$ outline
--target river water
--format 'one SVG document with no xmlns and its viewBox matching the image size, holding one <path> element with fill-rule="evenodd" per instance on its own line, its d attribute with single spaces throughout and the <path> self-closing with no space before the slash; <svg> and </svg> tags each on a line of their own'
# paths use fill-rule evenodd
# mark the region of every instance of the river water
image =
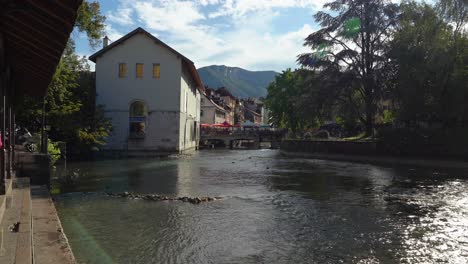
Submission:
<svg viewBox="0 0 468 264">
<path fill-rule="evenodd" d="M 162 160 L 121 160 L 68 164 L 75 177 L 74 183 L 62 187 L 62 194 L 55 197 L 59 215 L 75 255 L 80 263 L 338 263 L 468 263 L 468 175 L 466 171 L 401 167 L 388 167 L 342 162 L 284 158 L 275 150 L 258 150 L 235 151 L 222 150 L 199 152 L 192 157 Z M 197 205 L 175 201 L 154 202 L 110 197 L 93 193 L 103 191 L 165 194 L 169 196 L 222 196 L 222 200 Z"/>
</svg>

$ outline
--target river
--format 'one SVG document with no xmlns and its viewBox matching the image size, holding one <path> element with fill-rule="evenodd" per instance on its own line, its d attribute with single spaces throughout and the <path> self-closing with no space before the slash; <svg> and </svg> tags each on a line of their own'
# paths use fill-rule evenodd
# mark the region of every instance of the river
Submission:
<svg viewBox="0 0 468 264">
<path fill-rule="evenodd" d="M 343 162 L 284 158 L 275 150 L 199 151 L 191 157 L 157 160 L 117 160 L 86 163 L 73 163 L 68 166 L 75 176 L 73 183 L 62 187 L 62 194 L 55 197 L 60 218 L 78 263 L 344 263 L 468 263 L 468 175 L 466 171 L 401 167 L 389 167 Z M 177 201 L 149 201 L 107 197 L 98 192 L 115 192 L 156 193 L 171 196 L 221 196 L 221 200 L 196 205 Z"/>
</svg>

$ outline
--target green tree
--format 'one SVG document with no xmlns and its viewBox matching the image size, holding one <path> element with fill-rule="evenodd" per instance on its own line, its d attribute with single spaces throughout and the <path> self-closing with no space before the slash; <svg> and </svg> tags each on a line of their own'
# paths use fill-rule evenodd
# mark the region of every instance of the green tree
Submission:
<svg viewBox="0 0 468 264">
<path fill-rule="evenodd" d="M 314 17 L 322 28 L 308 36 L 305 40 L 304 45 L 309 46 L 314 52 L 299 55 L 298 60 L 304 67 L 316 69 L 321 72 L 319 79 L 327 80 L 321 85 L 322 89 L 340 92 L 340 96 L 336 95 L 336 100 L 357 98 L 358 99 L 346 102 L 359 112 L 359 118 L 365 126 L 367 134 L 373 134 L 374 120 L 377 113 L 379 104 L 383 98 L 383 94 L 386 82 L 388 78 L 390 62 L 384 55 L 388 47 L 388 42 L 392 37 L 392 32 L 398 21 L 398 6 L 386 0 L 337 0 L 323 5 L 332 12 L 319 11 Z M 332 87 L 339 83 L 344 84 L 342 88 Z"/>
<path fill-rule="evenodd" d="M 468 61 L 467 44 L 468 43 L 466 33 L 459 31 L 457 23 L 451 26 L 452 20 L 446 20 L 446 15 L 439 13 L 437 9 L 432 6 L 408 1 L 402 4 L 402 16 L 398 30 L 395 35 L 389 55 L 395 66 L 397 73 L 395 77 L 393 89 L 394 101 L 397 106 L 397 118 L 409 124 L 416 124 L 421 122 L 430 123 L 436 123 L 445 127 L 453 126 L 468 121 L 466 102 L 468 98 L 468 78 L 466 66 Z"/>
<path fill-rule="evenodd" d="M 90 73 L 86 58 L 76 55 L 74 40 L 70 38 L 57 67 L 56 71 L 48 88 L 48 92 L 44 99 L 47 123 L 51 128 L 49 135 L 53 141 L 66 141 L 69 149 L 68 153 L 83 154 L 97 148 L 102 143 L 102 139 L 107 136 L 110 130 L 110 122 L 104 118 L 102 106 L 96 109 L 94 97 L 94 86 L 93 75 Z M 105 17 L 100 14 L 100 7 L 98 1 L 84 1 L 78 11 L 77 19 L 74 27 L 79 31 L 87 34 L 90 45 L 95 46 L 104 34 L 104 26 Z M 18 106 L 17 117 L 17 123 L 34 131 L 39 131 L 40 127 L 43 105 L 43 101 L 36 98 L 24 98 L 23 103 Z"/>
<path fill-rule="evenodd" d="M 89 42 L 92 47 L 96 48 L 99 43 L 105 32 L 105 16 L 101 15 L 100 5 L 98 1 L 94 1 L 84 0 L 78 11 L 77 18 L 75 24 L 75 28 L 80 32 L 86 33 Z"/>
<path fill-rule="evenodd" d="M 464 27 L 468 21 L 468 0 L 439 0 L 436 5 L 437 8 L 443 19 L 448 22 L 454 24 L 454 30 L 456 34 L 461 33 L 464 29 Z"/>
<path fill-rule="evenodd" d="M 297 72 L 293 72 L 290 68 L 275 77 L 275 81 L 270 84 L 267 89 L 269 91 L 265 101 L 267 107 L 271 112 L 271 118 L 274 124 L 279 127 L 291 129 L 293 133 L 298 132 L 305 125 L 306 121 L 301 115 L 302 113 L 300 107 L 300 98 L 302 91 L 304 78 Z"/>
</svg>

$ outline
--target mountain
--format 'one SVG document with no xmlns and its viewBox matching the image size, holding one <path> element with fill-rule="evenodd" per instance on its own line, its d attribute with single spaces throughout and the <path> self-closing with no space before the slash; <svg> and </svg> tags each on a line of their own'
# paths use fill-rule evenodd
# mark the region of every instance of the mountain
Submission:
<svg viewBox="0 0 468 264">
<path fill-rule="evenodd" d="M 273 71 L 249 71 L 241 68 L 224 66 L 212 65 L 214 66 L 209 66 L 198 69 L 199 74 L 204 84 L 205 85 L 214 88 L 225 87 L 229 89 L 233 95 L 240 98 L 257 97 L 265 97 L 267 94 L 267 87 L 274 79 L 278 73 Z"/>
</svg>

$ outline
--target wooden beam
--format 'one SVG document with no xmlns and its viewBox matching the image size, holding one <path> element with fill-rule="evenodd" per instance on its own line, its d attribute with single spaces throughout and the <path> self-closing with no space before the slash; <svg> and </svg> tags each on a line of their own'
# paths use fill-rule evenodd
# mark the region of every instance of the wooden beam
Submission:
<svg viewBox="0 0 468 264">
<path fill-rule="evenodd" d="M 73 25 L 74 20 L 73 22 L 65 18 L 69 17 L 75 17 L 77 13 L 70 12 L 66 12 L 66 10 L 61 9 L 59 6 L 53 3 L 50 3 L 50 1 L 44 0 L 39 1 L 37 0 L 27 0 L 27 1 L 34 9 L 38 11 L 46 14 L 51 17 L 52 17 L 57 20 L 64 24 L 69 30 L 70 32 Z M 58 23 L 53 23 L 56 24 Z"/>
<path fill-rule="evenodd" d="M 13 59 L 11 59 L 12 63 L 13 66 L 22 64 L 23 63 L 27 63 L 33 65 L 40 65 L 41 67 L 40 66 L 41 71 L 52 71 L 54 68 L 55 63 L 48 58 L 40 55 L 31 50 L 27 49 L 19 49 L 18 51 L 17 49 Z"/>
<path fill-rule="evenodd" d="M 55 49 L 49 45 L 49 43 L 48 39 L 40 38 L 39 36 L 35 35 L 31 35 L 24 32 L 15 27 L 10 28 L 6 27 L 4 31 L 7 34 L 23 41 L 27 43 L 27 44 L 31 44 L 40 48 L 42 52 L 47 52 L 55 57 L 58 56 L 60 57 L 62 55 L 63 49 L 64 48 L 60 49 L 59 48 Z M 7 40 L 7 46 L 8 44 L 8 38 Z M 65 45 L 62 46 L 65 47 Z"/>
<path fill-rule="evenodd" d="M 53 62 L 58 62 L 58 60 L 61 56 L 61 53 L 54 51 L 51 53 L 49 48 L 45 46 L 42 44 L 37 45 L 20 36 L 9 31 L 5 31 L 6 35 L 10 36 L 9 40 L 7 41 L 11 42 L 9 41 L 20 45 L 16 48 L 19 49 L 24 46 L 24 48 L 28 47 L 30 52 L 35 54 L 40 57 L 47 57 Z"/>
<path fill-rule="evenodd" d="M 5 67 L 6 63 L 6 56 L 5 51 L 6 49 L 4 39 L 4 35 L 0 30 L 0 74 Z"/>
<path fill-rule="evenodd" d="M 39 71 L 38 68 L 34 68 L 30 66 L 27 65 L 29 64 L 21 64 L 16 66 L 16 69 L 21 69 L 26 70 L 22 72 L 24 73 L 36 76 L 38 78 L 43 79 L 41 80 L 47 81 L 46 75 L 47 77 L 48 73 L 44 73 L 43 71 Z M 43 74 L 39 73 L 42 72 L 43 72 Z"/>
<path fill-rule="evenodd" d="M 53 35 L 55 34 L 51 34 L 50 30 L 44 28 L 43 24 L 41 24 L 31 23 L 30 20 L 25 20 L 23 16 L 21 18 L 9 16 L 9 19 L 5 19 L 4 25 L 8 25 L 11 27 L 18 28 L 18 29 L 27 33 L 31 35 L 40 35 L 43 39 L 47 39 L 50 43 L 51 44 L 53 44 L 55 48 L 59 50 L 63 48 L 63 43 L 57 40 L 57 37 Z M 61 37 L 63 36 L 59 36 L 59 38 Z"/>
<path fill-rule="evenodd" d="M 71 6 L 63 3 L 65 1 L 61 0 L 53 0 L 54 4 L 60 5 L 61 7 L 65 9 L 69 12 L 73 13 L 77 12 L 77 10 L 82 3 L 82 0 L 77 0 L 73 1 L 76 3 L 72 6 L 74 7 L 69 7 Z M 65 2 L 70 4 L 71 0 L 69 0 Z"/>
<path fill-rule="evenodd" d="M 56 33 L 57 35 L 62 37 L 63 38 L 68 38 L 69 33 L 68 29 L 65 25 L 61 24 L 54 23 L 54 21 L 49 17 L 46 14 L 34 12 L 27 12 L 29 13 L 24 13 L 24 15 L 20 17 L 18 16 L 14 16 L 19 18 L 20 19 L 25 20 L 26 23 L 29 23 L 33 25 L 42 25 L 46 27 L 51 31 Z"/>
</svg>

